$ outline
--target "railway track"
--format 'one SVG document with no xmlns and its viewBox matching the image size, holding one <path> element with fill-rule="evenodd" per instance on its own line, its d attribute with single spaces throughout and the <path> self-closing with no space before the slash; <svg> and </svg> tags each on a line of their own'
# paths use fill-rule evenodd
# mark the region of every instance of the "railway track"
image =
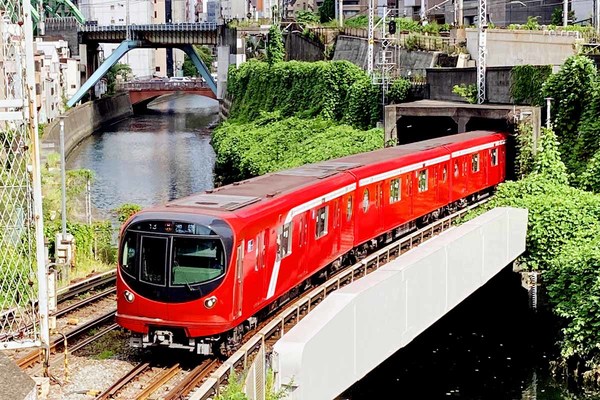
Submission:
<svg viewBox="0 0 600 400">
<path fill-rule="evenodd" d="M 109 305 L 115 301 L 110 299 L 116 291 L 116 287 L 103 288 L 115 282 L 114 270 L 91 278 L 70 286 L 62 290 L 59 296 L 60 302 L 64 305 L 53 315 L 59 318 L 57 325 L 63 332 L 70 326 L 72 321 L 68 321 L 69 316 L 83 310 L 94 307 L 90 314 L 91 318 L 82 324 L 78 324 L 79 318 L 74 318 L 78 326 L 65 332 L 53 335 L 50 345 L 50 366 L 58 364 L 53 355 L 63 349 L 72 341 L 77 341 L 73 347 L 67 347 L 72 353 L 118 327 L 113 321 L 116 310 L 113 306 L 101 316 L 96 309 L 103 301 L 106 308 L 106 299 L 109 299 Z M 32 369 L 29 375 L 40 375 L 43 365 L 32 368 L 37 364 L 41 364 L 43 353 L 42 349 L 37 348 L 22 356 L 22 352 L 16 352 L 13 356 L 18 366 L 23 369 Z M 99 287 L 104 289 L 82 300 L 73 301 L 75 297 Z M 93 329 L 101 329 L 92 336 L 82 341 L 79 340 Z M 64 354 L 58 357 L 64 362 Z"/>
<path fill-rule="evenodd" d="M 65 303 L 77 296 L 81 294 L 86 293 L 94 289 L 100 289 L 110 285 L 111 287 L 89 298 L 82 300 L 61 308 L 53 315 L 58 318 L 72 311 L 89 303 L 96 301 L 113 293 L 116 291 L 114 284 L 116 280 L 116 269 L 102 273 L 57 290 L 57 301 L 58 305 Z M 34 329 L 33 323 L 28 323 L 17 332 L 9 334 L 0 335 L 0 342 L 10 340 L 17 336 L 22 332 L 28 332 Z M 0 320 L 12 319 L 16 318 L 17 312 L 14 310 L 8 310 L 0 313 Z M 37 306 L 37 302 L 33 305 Z"/>
<path fill-rule="evenodd" d="M 266 349 L 266 354 L 270 353 L 274 344 L 278 340 L 330 294 L 339 289 L 363 277 L 404 253 L 451 227 L 453 223 L 461 218 L 469 211 L 488 201 L 490 201 L 486 198 L 453 214 L 432 223 L 372 253 L 354 265 L 339 272 L 323 284 L 307 293 L 280 312 L 258 326 L 255 334 L 248 338 L 240 348 L 224 362 L 220 362 L 216 371 L 205 379 L 199 381 L 199 385 L 190 396 L 189 400 L 206 400 L 219 394 L 223 386 L 227 384 L 227 379 L 233 369 L 238 375 L 248 368 L 261 348 Z"/>
<path fill-rule="evenodd" d="M 164 400 L 174 400 L 183 399 L 196 387 L 198 383 L 216 370 L 219 362 L 215 359 L 207 358 L 195 367 L 186 368 L 178 363 L 172 365 L 161 367 L 154 362 L 142 362 L 134 367 L 106 390 L 97 396 L 95 400 L 106 400 L 116 398 L 124 398 L 140 400 L 151 398 L 160 398 Z M 136 391 L 135 385 L 144 387 L 141 391 Z"/>
</svg>

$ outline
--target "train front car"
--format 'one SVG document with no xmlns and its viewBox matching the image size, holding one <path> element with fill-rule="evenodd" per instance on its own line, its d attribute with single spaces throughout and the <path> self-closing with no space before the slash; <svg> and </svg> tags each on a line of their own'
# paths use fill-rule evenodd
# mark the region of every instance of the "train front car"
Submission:
<svg viewBox="0 0 600 400">
<path fill-rule="evenodd" d="M 220 334 L 228 330 L 231 318 L 231 290 L 227 293 L 227 285 L 223 284 L 231 261 L 234 236 L 233 229 L 225 220 L 214 216 L 189 213 L 142 211 L 134 216 L 122 229 L 120 239 L 117 287 L 117 323 L 132 332 L 130 343 L 135 347 L 164 346 L 174 348 L 184 348 L 199 354 L 211 354 L 221 339 Z"/>
</svg>

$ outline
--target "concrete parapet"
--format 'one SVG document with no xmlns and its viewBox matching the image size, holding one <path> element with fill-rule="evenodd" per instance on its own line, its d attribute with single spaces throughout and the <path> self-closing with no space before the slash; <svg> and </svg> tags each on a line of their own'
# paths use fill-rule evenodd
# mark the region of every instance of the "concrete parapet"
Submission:
<svg viewBox="0 0 600 400">
<path fill-rule="evenodd" d="M 64 129 L 65 139 L 65 154 L 67 158 L 69 153 L 86 137 L 105 125 L 116 122 L 133 114 L 133 110 L 128 93 L 121 93 L 115 96 L 88 102 L 70 109 L 64 114 L 65 118 L 65 125 Z M 51 152 L 58 152 L 60 143 L 60 128 L 59 119 L 56 119 L 48 125 L 42 139 L 42 157 Z"/>
<path fill-rule="evenodd" d="M 450 229 L 402 255 L 368 275 L 332 293 L 285 334 L 274 346 L 273 368 L 276 372 L 276 387 L 288 387 L 291 391 L 287 398 L 294 400 L 333 399 L 363 377 L 401 348 L 407 345 L 425 330 L 508 265 L 525 250 L 528 214 L 526 209 L 504 207 L 494 209 L 462 225 Z"/>
</svg>

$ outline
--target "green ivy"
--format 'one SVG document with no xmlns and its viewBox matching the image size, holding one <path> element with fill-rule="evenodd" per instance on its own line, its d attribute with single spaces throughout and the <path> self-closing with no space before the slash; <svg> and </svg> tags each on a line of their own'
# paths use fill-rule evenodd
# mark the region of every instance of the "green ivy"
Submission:
<svg viewBox="0 0 600 400">
<path fill-rule="evenodd" d="M 119 222 L 122 223 L 126 222 L 131 216 L 141 210 L 141 206 L 136 204 L 126 203 L 113 210 L 116 214 Z"/>
<path fill-rule="evenodd" d="M 594 95 L 594 88 L 597 77 L 596 68 L 591 60 L 584 56 L 577 55 L 569 57 L 558 72 L 550 76 L 543 86 L 544 97 L 553 97 L 552 106 L 552 125 L 560 143 L 560 152 L 565 155 L 563 160 L 570 174 L 581 169 L 579 155 L 571 150 L 576 147 L 579 125 L 585 110 L 589 109 Z"/>
<path fill-rule="evenodd" d="M 268 39 L 266 48 L 267 58 L 267 63 L 270 65 L 284 61 L 285 55 L 285 51 L 284 47 L 283 38 L 280 28 L 276 25 L 272 25 L 269 29 L 268 35 Z"/>
<path fill-rule="evenodd" d="M 357 66 L 347 61 L 334 61 L 304 62 L 292 61 L 273 64 L 270 68 L 267 63 L 252 60 L 242 64 L 238 68 L 232 67 L 229 72 L 228 89 L 234 100 L 230 112 L 230 117 L 241 121 L 248 122 L 258 118 L 262 111 L 279 111 L 283 117 L 297 116 L 304 118 L 321 117 L 341 122 L 348 111 L 351 88 L 355 82 L 369 80 L 365 72 Z M 379 103 L 370 103 L 373 108 L 380 108 Z M 380 111 L 370 110 L 368 116 Z"/>
<path fill-rule="evenodd" d="M 398 78 L 394 80 L 387 94 L 387 97 L 390 103 L 394 104 L 401 103 L 407 99 L 411 88 L 411 84 L 409 80 L 405 78 Z"/>
<path fill-rule="evenodd" d="M 477 101 L 477 88 L 475 84 L 470 84 L 468 85 L 463 83 L 459 85 L 454 85 L 452 92 L 460 96 L 469 103 L 474 105 Z"/>
<path fill-rule="evenodd" d="M 547 128 L 541 128 L 541 134 L 536 153 L 533 162 L 533 173 L 544 175 L 550 182 L 566 185 L 568 184 L 568 180 L 566 168 L 561 159 L 560 153 L 558 149 L 558 144 L 556 136 L 552 130 Z"/>
<path fill-rule="evenodd" d="M 514 102 L 518 104 L 543 105 L 545 102 L 542 91 L 542 87 L 544 83 L 548 78 L 552 72 L 552 67 L 548 65 L 542 66 L 520 65 L 512 67 L 511 74 L 511 95 Z"/>
<path fill-rule="evenodd" d="M 516 146 L 515 169 L 518 180 L 528 175 L 533 171 L 533 127 L 530 123 L 522 122 L 518 124 L 516 131 Z"/>
</svg>

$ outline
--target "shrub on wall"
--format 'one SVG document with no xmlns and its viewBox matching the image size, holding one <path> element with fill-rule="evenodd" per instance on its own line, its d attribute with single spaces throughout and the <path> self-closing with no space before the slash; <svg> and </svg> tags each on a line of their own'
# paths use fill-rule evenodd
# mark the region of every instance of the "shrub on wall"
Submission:
<svg viewBox="0 0 600 400">
<path fill-rule="evenodd" d="M 544 66 L 521 65 L 512 67 L 511 74 L 511 96 L 516 104 L 544 105 L 545 101 L 542 91 L 542 87 L 544 83 L 552 73 L 552 68 L 550 65 Z"/>
<path fill-rule="evenodd" d="M 296 116 L 307 118 L 320 117 L 341 121 L 348 112 L 351 87 L 354 83 L 368 78 L 365 72 L 357 66 L 347 61 L 315 62 L 303 62 L 293 61 L 275 64 L 269 68 L 268 64 L 256 61 L 250 61 L 229 70 L 228 89 L 234 100 L 230 113 L 231 117 L 246 122 L 254 120 L 260 116 L 261 111 L 279 111 L 283 117 Z M 369 116 L 379 111 L 368 111 Z"/>
</svg>

